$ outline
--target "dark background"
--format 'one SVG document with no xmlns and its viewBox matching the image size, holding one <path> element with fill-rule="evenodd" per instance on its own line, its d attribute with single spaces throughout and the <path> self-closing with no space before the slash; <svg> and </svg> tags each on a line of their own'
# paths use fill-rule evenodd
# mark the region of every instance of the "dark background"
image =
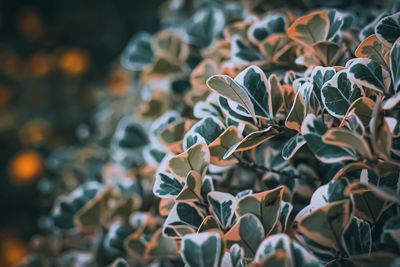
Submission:
<svg viewBox="0 0 400 267">
<path fill-rule="evenodd" d="M 22 185 L 13 182 L 9 174 L 9 164 L 12 157 L 21 150 L 26 149 L 18 136 L 21 125 L 33 119 L 44 119 L 51 125 L 52 133 L 56 138 L 58 146 L 68 146 L 77 142 L 75 131 L 77 125 L 88 120 L 90 113 L 96 105 L 90 88 L 94 85 L 104 84 L 106 76 L 112 65 L 118 64 L 120 54 L 130 37 L 138 30 L 153 32 L 158 28 L 157 9 L 163 0 L 148 0 L 144 1 L 130 0 L 67 0 L 63 1 L 53 0 L 32 1 L 10 0 L 0 0 L 0 53 L 5 51 L 17 56 L 20 63 L 26 62 L 31 55 L 37 52 L 58 56 L 57 51 L 67 48 L 81 49 L 89 55 L 90 61 L 87 71 L 77 77 L 65 75 L 56 71 L 44 77 L 30 77 L 17 69 L 14 73 L 8 72 L 11 68 L 8 61 L 0 60 L 0 84 L 11 88 L 11 98 L 8 104 L 0 108 L 1 113 L 17 114 L 16 121 L 12 127 L 0 129 L 0 236 L 2 231 L 13 231 L 21 239 L 27 241 L 37 230 L 37 218 L 48 211 L 42 209 L 41 198 L 37 189 L 37 182 Z M 28 36 L 21 31 L 20 20 L 27 12 L 36 16 L 40 19 L 42 31 L 38 36 Z M 48 144 L 36 144 L 34 148 L 45 157 L 55 148 Z"/>
</svg>

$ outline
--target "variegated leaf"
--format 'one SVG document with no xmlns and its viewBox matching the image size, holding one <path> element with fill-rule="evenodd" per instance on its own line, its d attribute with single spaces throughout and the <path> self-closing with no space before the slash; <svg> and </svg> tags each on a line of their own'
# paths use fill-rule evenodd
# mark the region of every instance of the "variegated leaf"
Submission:
<svg viewBox="0 0 400 267">
<path fill-rule="evenodd" d="M 329 113 L 333 116 L 337 118 L 342 118 L 353 102 L 360 97 L 364 95 L 362 89 L 350 80 L 348 72 L 344 70 L 337 73 L 322 87 L 321 91 L 322 101 L 325 107 Z"/>
<path fill-rule="evenodd" d="M 262 223 L 265 234 L 268 235 L 274 228 L 277 223 L 279 218 L 279 214 L 281 206 L 281 202 L 283 194 L 283 188 L 281 185 L 280 187 L 267 191 L 246 196 L 240 199 L 237 205 L 237 209 L 236 211 L 239 216 L 249 213 L 254 214 Z"/>
<path fill-rule="evenodd" d="M 274 137 L 278 134 L 278 131 L 273 128 L 271 126 L 266 129 L 252 132 L 243 139 L 229 148 L 225 154 L 224 159 L 229 157 L 235 152 L 237 152 L 249 150 L 254 148 L 266 141 Z"/>
<path fill-rule="evenodd" d="M 378 92 L 384 92 L 388 91 L 391 81 L 389 72 L 382 68 L 379 64 L 374 61 L 367 58 L 358 58 L 350 60 L 345 64 L 348 69 L 349 78 L 355 83 L 360 86 L 364 86 L 374 90 Z"/>
<path fill-rule="evenodd" d="M 349 199 L 333 202 L 326 206 L 319 208 L 301 219 L 299 223 L 299 231 L 308 238 L 315 242 L 324 246 L 332 248 L 339 251 L 343 246 L 343 242 L 342 237 L 344 232 L 347 228 L 352 216 L 350 201 Z"/>
<path fill-rule="evenodd" d="M 192 170 L 197 172 L 202 175 L 206 172 L 210 159 L 210 153 L 208 147 L 205 143 L 200 143 L 195 145 L 194 145 L 186 151 L 170 159 L 168 163 L 168 167 L 171 172 L 176 175 L 176 177 L 181 179 L 185 179 L 188 173 Z"/>
<path fill-rule="evenodd" d="M 301 131 L 304 137 L 307 142 L 307 145 L 317 158 L 323 162 L 327 163 L 331 163 L 338 162 L 345 160 L 350 160 L 355 159 L 354 153 L 350 150 L 343 148 L 326 144 L 322 141 L 322 137 L 328 129 L 326 125 L 322 121 L 318 119 L 312 114 L 308 114 L 304 120 L 302 124 Z"/>
<path fill-rule="evenodd" d="M 216 139 L 209 145 L 210 153 L 210 163 L 219 166 L 229 166 L 234 164 L 238 162 L 238 160 L 233 154 L 224 160 L 224 156 L 231 146 L 242 140 L 242 136 L 238 129 L 234 126 L 230 126 Z"/>
<path fill-rule="evenodd" d="M 383 18 L 376 24 L 375 29 L 375 33 L 378 39 L 382 42 L 388 47 L 390 47 L 400 36 L 400 12 L 394 14 L 390 16 L 387 16 Z"/>
<path fill-rule="evenodd" d="M 287 35 L 294 40 L 303 44 L 303 45 L 310 46 L 317 42 L 326 40 L 328 36 L 329 30 L 329 24 L 328 11 L 324 10 L 313 12 L 301 17 L 297 18 L 293 23 L 287 30 Z"/>
<path fill-rule="evenodd" d="M 215 192 L 210 192 L 207 196 L 208 201 L 210 205 L 211 212 L 217 219 L 223 230 L 226 230 L 230 228 L 235 211 L 236 210 L 237 200 L 235 197 L 228 193 L 213 191 Z"/>
<path fill-rule="evenodd" d="M 282 155 L 283 159 L 287 160 L 291 159 L 300 148 L 305 144 L 306 144 L 306 141 L 303 136 L 299 133 L 296 134 L 296 135 L 287 140 L 282 150 Z"/>
<path fill-rule="evenodd" d="M 225 234 L 225 238 L 227 246 L 227 248 L 231 248 L 233 244 L 237 244 L 244 248 L 244 255 L 245 259 L 249 260 L 253 258 L 259 245 L 264 238 L 265 234 L 263 226 L 259 219 L 254 215 L 249 213 L 241 216 L 234 226 Z"/>
<path fill-rule="evenodd" d="M 220 233 L 204 232 L 206 233 L 193 234 L 189 234 L 184 236 L 182 240 L 181 250 L 181 254 L 184 261 L 188 266 L 199 267 L 218 267 L 220 262 L 221 257 L 223 250 L 223 243 L 219 234 Z"/>
<path fill-rule="evenodd" d="M 173 175 L 169 173 L 165 172 L 157 172 L 155 182 L 153 188 L 153 194 L 160 198 L 174 198 L 179 195 L 182 190 L 184 186 L 184 180 L 182 179 L 177 178 Z"/>
</svg>

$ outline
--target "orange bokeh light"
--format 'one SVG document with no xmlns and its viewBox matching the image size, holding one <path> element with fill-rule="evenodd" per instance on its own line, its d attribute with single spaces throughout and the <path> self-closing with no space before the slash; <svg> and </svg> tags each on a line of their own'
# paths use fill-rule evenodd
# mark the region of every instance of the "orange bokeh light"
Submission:
<svg viewBox="0 0 400 267">
<path fill-rule="evenodd" d="M 19 152 L 10 162 L 10 173 L 12 178 L 14 182 L 21 183 L 27 183 L 31 182 L 35 180 L 39 177 L 43 170 L 43 160 L 42 156 L 35 152 L 31 151 Z"/>
<path fill-rule="evenodd" d="M 87 70 L 89 63 L 89 55 L 86 51 L 79 49 L 70 49 L 65 51 L 61 54 L 61 56 L 59 62 L 59 66 L 61 70 L 68 74 L 73 75 L 79 74 L 82 73 Z"/>
<path fill-rule="evenodd" d="M 1 239 L 0 242 L 0 265 L 5 267 L 10 266 L 14 266 L 19 263 L 27 256 L 28 252 L 28 247 L 26 243 L 15 236 L 11 228 L 11 232 L 7 232 L 4 229 L 0 234 Z"/>
</svg>

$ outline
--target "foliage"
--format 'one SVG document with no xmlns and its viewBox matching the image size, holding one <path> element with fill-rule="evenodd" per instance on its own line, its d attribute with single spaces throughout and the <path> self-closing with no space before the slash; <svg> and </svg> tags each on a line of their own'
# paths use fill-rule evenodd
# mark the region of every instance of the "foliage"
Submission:
<svg viewBox="0 0 400 267">
<path fill-rule="evenodd" d="M 295 16 L 295 8 L 268 9 L 261 14 L 256 14 L 255 1 L 245 1 L 246 13 L 239 2 L 198 2 L 178 7 L 171 2 L 166 11 L 170 16 L 166 28 L 154 35 L 141 33 L 134 36 L 122 54 L 122 64 L 137 74 L 143 101 L 134 118 L 146 129 L 126 118 L 121 121 L 111 143 L 111 161 L 105 165 L 101 184 L 87 184 L 59 200 L 53 213 L 55 226 L 62 231 L 78 231 L 88 236 L 88 244 L 96 244 L 93 257 L 101 264 L 171 266 L 186 264 L 192 266 L 363 266 L 382 262 L 395 267 L 400 252 L 399 223 L 400 134 L 399 113 L 400 14 L 395 7 L 380 11 L 392 14 L 367 24 L 353 6 L 345 10 L 327 8 Z"/>
</svg>

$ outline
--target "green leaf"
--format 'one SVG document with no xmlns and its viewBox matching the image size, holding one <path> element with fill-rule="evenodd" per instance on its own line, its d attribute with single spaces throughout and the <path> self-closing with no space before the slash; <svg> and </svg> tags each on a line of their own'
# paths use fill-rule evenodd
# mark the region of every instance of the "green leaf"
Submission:
<svg viewBox="0 0 400 267">
<path fill-rule="evenodd" d="M 265 237 L 265 234 L 263 226 L 259 219 L 253 214 L 246 214 L 241 216 L 234 226 L 225 234 L 225 238 L 228 249 L 233 245 L 236 244 L 244 248 L 244 255 L 245 259 L 249 260 L 253 258 L 259 245 Z"/>
<path fill-rule="evenodd" d="M 329 24 L 328 11 L 324 10 L 313 12 L 301 17 L 297 18 L 287 30 L 287 35 L 292 39 L 304 45 L 309 46 L 317 42 L 326 40 L 328 36 L 329 30 Z"/>
<path fill-rule="evenodd" d="M 144 253 L 144 257 L 147 258 L 161 258 L 176 257 L 178 253 L 177 252 L 177 244 L 176 240 L 168 238 L 165 237 L 162 233 L 162 229 L 160 228 L 155 232 L 151 238 L 151 239 L 146 245 L 146 249 Z"/>
<path fill-rule="evenodd" d="M 181 253 L 182 257 L 184 261 L 188 266 L 197 267 L 218 267 L 223 249 L 223 244 L 220 237 L 219 233 L 207 232 L 196 234 L 189 234 L 184 236 L 182 240 Z"/>
<path fill-rule="evenodd" d="M 132 37 L 128 44 L 125 48 L 122 54 L 122 59 L 121 61 L 123 66 L 128 69 L 135 71 L 139 71 L 144 69 L 153 62 L 154 56 L 153 51 L 151 47 L 152 38 L 151 34 L 144 32 L 139 32 Z"/>
<path fill-rule="evenodd" d="M 390 67 L 393 83 L 394 89 L 397 93 L 398 92 L 400 84 L 400 65 L 399 67 L 400 61 L 400 39 L 398 39 L 394 44 L 390 52 Z"/>
<path fill-rule="evenodd" d="M 219 223 L 217 221 L 213 215 L 208 215 L 203 221 L 199 228 L 198 233 L 205 232 L 210 232 L 210 229 L 212 232 L 216 232 L 220 231 Z"/>
<path fill-rule="evenodd" d="M 249 150 L 254 148 L 258 146 L 264 142 L 274 137 L 278 134 L 277 130 L 276 130 L 270 126 L 269 127 L 263 130 L 253 132 L 248 135 L 240 141 L 232 146 L 227 151 L 224 156 L 224 160 L 230 156 L 235 152 L 237 152 Z"/>
<path fill-rule="evenodd" d="M 175 178 L 175 176 L 169 173 L 165 172 L 157 172 L 155 182 L 153 188 L 153 194 L 160 198 L 175 198 L 182 190 L 184 186 L 184 180 Z"/>
<path fill-rule="evenodd" d="M 353 102 L 360 97 L 364 95 L 362 89 L 350 80 L 347 71 L 343 70 L 334 75 L 322 88 L 321 93 L 323 103 L 328 112 L 333 116 L 337 118 L 342 118 Z"/>
<path fill-rule="evenodd" d="M 266 39 L 269 35 L 277 33 L 285 33 L 286 31 L 286 16 L 283 14 L 273 14 L 275 15 L 270 15 L 261 20 L 255 21 L 249 29 L 248 32 L 248 36 L 251 41 L 256 44 L 261 42 Z"/>
<path fill-rule="evenodd" d="M 226 193 L 214 191 L 215 192 L 210 192 L 207 196 L 208 201 L 210 204 L 211 209 L 211 213 L 216 217 L 223 230 L 227 230 L 231 226 L 233 218 L 237 203 L 237 199 L 229 193 Z"/>
<path fill-rule="evenodd" d="M 379 40 L 376 35 L 377 34 L 372 34 L 367 38 L 362 41 L 355 52 L 356 57 L 363 58 L 368 58 L 376 62 L 388 70 L 389 68 L 388 64 L 387 63 L 387 57 L 389 53 L 389 51 Z"/>
<path fill-rule="evenodd" d="M 285 234 L 277 234 L 268 237 L 262 242 L 258 248 L 257 252 L 253 261 L 258 263 L 266 260 L 270 261 L 272 257 L 276 260 L 284 260 L 285 264 L 277 266 L 292 266 L 317 267 L 321 266 L 317 258 L 300 245 L 292 240 Z"/>
<path fill-rule="evenodd" d="M 303 136 L 299 133 L 296 134 L 296 135 L 287 140 L 282 150 L 282 155 L 283 159 L 287 160 L 291 159 L 300 148 L 305 144 L 306 144 L 306 141 Z"/>
<path fill-rule="evenodd" d="M 237 205 L 236 213 L 240 216 L 249 213 L 253 214 L 259 218 L 263 225 L 264 231 L 267 236 L 274 228 L 278 221 L 281 206 L 281 202 L 283 194 L 283 187 L 281 186 L 274 189 L 267 191 L 246 196 L 240 199 Z"/>
<path fill-rule="evenodd" d="M 299 90 L 296 94 L 294 101 L 294 102 L 285 121 L 285 126 L 290 129 L 297 130 L 295 131 L 301 132 L 301 126 L 304 119 L 306 115 L 306 111 L 305 102 Z"/>
<path fill-rule="evenodd" d="M 176 177 L 181 179 L 185 179 L 188 173 L 193 170 L 202 175 L 204 174 L 208 167 L 210 159 L 210 153 L 208 147 L 205 143 L 199 143 L 191 147 L 186 151 L 170 159 L 168 163 L 168 168 Z"/>
<path fill-rule="evenodd" d="M 344 242 L 349 255 L 369 254 L 371 252 L 373 240 L 372 239 L 371 228 L 370 224 L 365 221 L 353 217 L 353 218 L 347 229 L 344 233 Z"/>
<path fill-rule="evenodd" d="M 344 232 L 347 228 L 352 216 L 350 203 L 349 199 L 333 202 L 326 206 L 319 208 L 301 219 L 298 225 L 299 227 L 299 231 L 308 238 L 315 242 L 324 246 L 332 248 L 338 251 L 342 248 L 343 244 L 342 237 Z"/>
<path fill-rule="evenodd" d="M 185 150 L 188 149 L 194 145 L 201 142 L 205 142 L 207 145 L 212 143 L 218 136 L 224 132 L 225 128 L 224 124 L 216 117 L 208 116 L 195 123 L 192 127 L 185 135 L 183 142 L 183 146 Z"/>
<path fill-rule="evenodd" d="M 345 64 L 348 69 L 349 78 L 355 83 L 360 86 L 364 86 L 374 90 L 378 92 L 386 92 L 389 87 L 390 83 L 390 77 L 389 73 L 378 64 L 374 61 L 366 58 L 358 58 L 350 60 Z"/>
<path fill-rule="evenodd" d="M 393 252 L 397 254 L 400 252 L 400 230 L 399 232 L 400 226 L 400 216 L 396 216 L 390 218 L 385 222 L 381 236 L 381 242 Z"/>
<path fill-rule="evenodd" d="M 387 16 L 383 18 L 379 21 L 375 27 L 375 33 L 378 39 L 382 42 L 387 46 L 390 47 L 400 36 L 400 12 L 394 14 L 390 16 Z"/>
<path fill-rule="evenodd" d="M 260 53 L 256 50 L 252 48 L 250 44 L 246 43 L 239 35 L 234 35 L 231 39 L 231 61 L 236 64 L 241 65 L 247 65 L 257 63 L 263 60 L 263 59 Z"/>
<path fill-rule="evenodd" d="M 322 105 L 321 91 L 323 87 L 323 85 L 333 78 L 333 77 L 336 73 L 336 70 L 332 67 L 324 67 L 318 66 L 313 69 L 311 76 L 312 78 L 313 87 L 313 91 L 315 96 L 318 100 L 321 105 Z"/>
<path fill-rule="evenodd" d="M 367 221 L 372 224 L 376 224 L 379 219 L 382 215 L 385 210 L 393 203 L 391 198 L 387 199 L 384 192 L 377 188 L 372 189 L 372 186 L 358 182 L 354 182 L 346 188 L 345 194 L 352 195 L 354 201 L 355 211 L 355 215 L 359 218 Z"/>
<path fill-rule="evenodd" d="M 195 171 L 190 171 L 187 176 L 185 184 L 182 190 L 176 198 L 176 201 L 194 201 L 201 200 L 201 192 L 202 180 L 203 180 L 201 175 Z"/>
<path fill-rule="evenodd" d="M 190 21 L 191 22 L 188 26 L 187 33 L 188 34 L 190 43 L 191 43 L 201 48 L 204 48 L 209 46 L 219 37 L 222 32 L 225 25 L 225 17 L 223 13 L 220 9 L 214 8 L 202 8 L 194 14 Z"/>
<path fill-rule="evenodd" d="M 203 221 L 204 217 L 200 209 L 193 204 L 189 202 L 176 202 L 164 223 L 163 228 L 163 234 L 168 237 L 175 238 L 179 238 L 187 234 L 191 233 L 195 233 L 199 228 Z"/>
<path fill-rule="evenodd" d="M 210 163 L 219 166 L 230 166 L 238 162 L 238 160 L 233 154 L 224 160 L 224 156 L 231 146 L 242 140 L 242 136 L 238 129 L 234 126 L 230 126 L 216 139 L 209 145 L 210 153 Z"/>
<path fill-rule="evenodd" d="M 256 121 L 255 109 L 249 95 L 248 94 L 246 89 L 230 77 L 226 75 L 214 75 L 207 80 L 207 84 L 209 88 L 215 91 L 226 98 L 239 104 L 244 107 L 249 114 L 250 114 L 254 121 Z"/>
<path fill-rule="evenodd" d="M 346 160 L 351 160 L 355 158 L 354 153 L 350 150 L 343 148 L 326 144 L 322 141 L 322 137 L 328 129 L 326 125 L 319 119 L 318 119 L 312 114 L 308 114 L 303 123 L 301 129 L 302 134 L 307 142 L 307 145 L 316 157 L 321 161 L 325 163 L 331 163 L 340 162 Z"/>
<path fill-rule="evenodd" d="M 364 158 L 372 160 L 372 153 L 366 140 L 360 135 L 344 128 L 331 128 L 323 135 L 322 139 L 324 143 L 337 146 L 350 148 L 351 149 L 359 154 Z"/>
</svg>

